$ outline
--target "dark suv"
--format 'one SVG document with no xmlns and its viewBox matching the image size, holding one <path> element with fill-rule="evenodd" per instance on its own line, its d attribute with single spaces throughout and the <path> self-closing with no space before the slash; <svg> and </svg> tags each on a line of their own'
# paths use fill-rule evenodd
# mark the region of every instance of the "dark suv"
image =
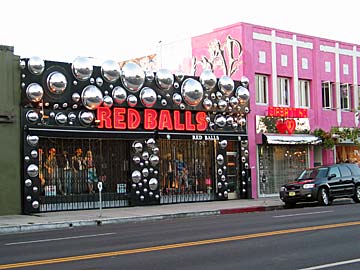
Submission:
<svg viewBox="0 0 360 270">
<path fill-rule="evenodd" d="M 284 202 L 286 207 L 294 207 L 297 202 L 316 201 L 321 205 L 330 205 L 335 198 L 352 198 L 356 203 L 360 203 L 360 167 L 355 164 L 345 163 L 343 164 L 337 164 L 306 169 L 300 173 L 300 174 L 295 180 L 283 185 L 280 189 L 280 199 Z"/>
</svg>

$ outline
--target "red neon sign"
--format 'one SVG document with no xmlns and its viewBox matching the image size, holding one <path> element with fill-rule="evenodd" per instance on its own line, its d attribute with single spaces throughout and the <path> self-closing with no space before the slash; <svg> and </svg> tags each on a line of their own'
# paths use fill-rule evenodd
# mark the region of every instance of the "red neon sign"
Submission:
<svg viewBox="0 0 360 270">
<path fill-rule="evenodd" d="M 159 129 L 157 130 L 182 131 L 205 131 L 208 125 L 205 112 L 194 112 L 188 111 L 182 112 L 177 110 L 173 111 L 167 110 L 144 109 L 142 114 L 134 108 L 114 108 L 113 111 L 107 107 L 99 107 L 97 110 L 97 116 L 98 128 L 125 130 L 126 129 L 134 130 L 141 127 L 146 130 L 152 130 Z"/>
<path fill-rule="evenodd" d="M 281 107 L 277 107 L 269 106 L 268 108 L 268 112 L 267 116 L 274 117 L 293 118 L 308 118 L 308 110 L 303 108 L 297 108 Z"/>
</svg>

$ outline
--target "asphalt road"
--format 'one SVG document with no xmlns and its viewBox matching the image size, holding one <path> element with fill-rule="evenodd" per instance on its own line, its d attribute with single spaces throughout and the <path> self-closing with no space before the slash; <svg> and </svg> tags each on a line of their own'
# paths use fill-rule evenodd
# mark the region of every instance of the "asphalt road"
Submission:
<svg viewBox="0 0 360 270">
<path fill-rule="evenodd" d="M 62 230 L 4 235 L 0 235 L 0 269 L 57 270 L 86 270 L 125 269 L 129 270 L 154 269 L 193 269 L 254 269 L 300 269 L 304 270 L 319 269 L 360 269 L 360 204 L 342 203 L 328 207 L 308 207 L 276 211 L 254 213 L 211 216 L 108 225 L 97 227 L 81 227 Z"/>
</svg>

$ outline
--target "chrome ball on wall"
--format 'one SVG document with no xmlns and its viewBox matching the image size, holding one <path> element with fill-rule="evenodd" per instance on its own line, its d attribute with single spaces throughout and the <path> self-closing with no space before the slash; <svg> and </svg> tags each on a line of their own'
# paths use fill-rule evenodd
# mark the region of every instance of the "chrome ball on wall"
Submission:
<svg viewBox="0 0 360 270">
<path fill-rule="evenodd" d="M 118 63 L 112 60 L 108 60 L 104 62 L 101 67 L 101 73 L 103 78 L 108 82 L 113 82 L 117 81 L 120 77 L 120 67 Z"/>
<path fill-rule="evenodd" d="M 158 189 L 158 180 L 155 178 L 151 178 L 149 181 L 149 186 L 150 190 L 154 191 Z"/>
<path fill-rule="evenodd" d="M 26 139 L 27 143 L 31 146 L 35 146 L 37 145 L 39 141 L 39 137 L 37 136 L 27 135 Z"/>
<path fill-rule="evenodd" d="M 38 166 L 34 164 L 30 164 L 27 168 L 27 173 L 30 177 L 34 177 L 38 176 L 38 172 L 39 170 Z"/>
<path fill-rule="evenodd" d="M 29 101 L 34 102 L 40 102 L 43 97 L 44 92 L 42 87 L 40 84 L 36 83 L 32 83 L 27 87 L 26 91 L 26 95 L 29 100 Z"/>
<path fill-rule="evenodd" d="M 117 86 L 113 89 L 112 94 L 112 96 L 116 104 L 121 104 L 126 101 L 127 97 L 127 93 L 125 89 L 119 86 Z"/>
<path fill-rule="evenodd" d="M 50 92 L 57 95 L 63 94 L 66 89 L 67 85 L 67 80 L 65 76 L 65 75 L 58 71 L 53 71 L 55 72 L 50 73 L 47 78 L 47 86 Z"/>
<path fill-rule="evenodd" d="M 74 102 L 78 102 L 81 98 L 80 94 L 76 92 L 75 91 L 72 95 L 72 101 Z"/>
<path fill-rule="evenodd" d="M 155 79 L 155 80 L 157 84 L 161 89 L 165 90 L 169 90 L 172 86 L 174 82 L 174 75 L 167 69 L 160 69 L 156 72 Z"/>
<path fill-rule="evenodd" d="M 234 81 L 229 77 L 225 75 L 221 77 L 218 82 L 218 86 L 220 90 L 224 95 L 229 96 L 234 90 Z"/>
<path fill-rule="evenodd" d="M 224 163 L 224 156 L 222 154 L 218 154 L 216 158 L 218 165 L 223 165 Z"/>
<path fill-rule="evenodd" d="M 132 92 L 136 92 L 140 90 L 143 85 L 145 81 L 145 73 L 140 66 L 132 62 L 128 62 L 123 66 L 121 75 L 121 79 L 123 84 L 126 89 Z"/>
<path fill-rule="evenodd" d="M 225 149 L 226 148 L 228 143 L 227 140 L 223 140 L 219 142 L 220 147 L 221 149 Z"/>
<path fill-rule="evenodd" d="M 79 118 L 80 122 L 84 125 L 88 125 L 92 123 L 93 122 L 95 118 L 94 113 L 86 111 L 82 112 L 79 113 Z"/>
<path fill-rule="evenodd" d="M 107 95 L 105 97 L 104 95 L 103 104 L 104 106 L 109 108 L 113 106 L 113 101 L 112 97 L 111 97 Z"/>
<path fill-rule="evenodd" d="M 43 60 L 39 57 L 36 56 L 32 57 L 31 57 L 28 62 L 28 68 L 31 73 L 35 75 L 41 75 L 43 72 L 45 68 L 45 64 Z"/>
<path fill-rule="evenodd" d="M 33 123 L 37 122 L 39 118 L 39 117 L 38 113 L 32 110 L 28 111 L 26 114 L 26 118 L 28 122 Z"/>
<path fill-rule="evenodd" d="M 127 98 L 127 104 L 131 107 L 135 107 L 137 105 L 138 101 L 136 96 L 134 95 L 129 95 Z"/>
<path fill-rule="evenodd" d="M 226 120 L 225 116 L 221 115 L 216 115 L 214 119 L 215 124 L 219 127 L 221 128 L 225 126 L 226 124 Z"/>
<path fill-rule="evenodd" d="M 141 90 L 140 94 L 140 98 L 141 102 L 145 107 L 149 108 L 154 106 L 156 102 L 157 98 L 157 94 L 156 93 L 153 89 L 148 87 L 145 87 Z"/>
<path fill-rule="evenodd" d="M 211 110 L 211 109 L 213 105 L 212 101 L 210 99 L 206 98 L 205 98 L 203 102 L 203 105 L 204 109 L 209 110 L 207 111 Z"/>
<path fill-rule="evenodd" d="M 135 170 L 134 172 L 133 170 L 131 177 L 133 182 L 135 183 L 139 183 L 141 179 L 141 172 L 137 170 Z"/>
<path fill-rule="evenodd" d="M 90 110 L 94 110 L 98 108 L 103 102 L 103 95 L 99 88 L 93 85 L 89 85 L 84 88 L 81 95 L 82 102 L 85 107 Z"/>
<path fill-rule="evenodd" d="M 176 93 L 174 93 L 172 99 L 174 103 L 174 104 L 179 105 L 181 104 L 182 100 L 182 98 L 180 94 Z"/>
<path fill-rule="evenodd" d="M 187 78 L 183 83 L 181 87 L 181 94 L 185 102 L 186 103 L 191 106 L 197 106 L 202 100 L 204 93 L 202 86 L 199 82 L 191 78 Z"/>
<path fill-rule="evenodd" d="M 236 89 L 236 97 L 240 100 L 240 104 L 244 104 L 244 103 L 248 102 L 250 94 L 248 89 L 244 87 L 240 86 Z"/>
<path fill-rule="evenodd" d="M 132 145 L 132 147 L 135 153 L 139 153 L 142 152 L 143 148 L 143 144 L 142 143 L 138 141 L 134 141 Z"/>
<path fill-rule="evenodd" d="M 147 148 L 148 146 L 150 149 L 154 149 L 155 147 L 156 142 L 154 138 L 150 138 L 147 140 L 146 141 Z"/>
<path fill-rule="evenodd" d="M 242 86 L 246 88 L 248 88 L 249 84 L 249 80 L 246 76 L 242 76 L 240 80 Z"/>
<path fill-rule="evenodd" d="M 159 156 L 152 154 L 149 159 L 152 166 L 156 166 L 158 165 L 160 161 Z"/>
<path fill-rule="evenodd" d="M 210 70 L 203 70 L 200 76 L 200 81 L 202 85 L 203 85 L 205 89 L 209 91 L 209 90 L 213 89 L 216 85 L 217 81 L 217 79 L 214 73 Z"/>
<path fill-rule="evenodd" d="M 93 70 L 93 65 L 91 59 L 87 57 L 77 57 L 73 62 L 71 67 L 72 69 L 73 74 L 76 79 L 83 81 L 87 80 L 92 76 Z"/>
<path fill-rule="evenodd" d="M 25 186 L 27 187 L 31 187 L 32 183 L 32 180 L 30 179 L 26 179 L 25 182 Z"/>
<path fill-rule="evenodd" d="M 62 125 L 66 123 L 67 121 L 67 117 L 64 113 L 60 112 L 56 114 L 55 119 L 56 123 Z"/>
</svg>

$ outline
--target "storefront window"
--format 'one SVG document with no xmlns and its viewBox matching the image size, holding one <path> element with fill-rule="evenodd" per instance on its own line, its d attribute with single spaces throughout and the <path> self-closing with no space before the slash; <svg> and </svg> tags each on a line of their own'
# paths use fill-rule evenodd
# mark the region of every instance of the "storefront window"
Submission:
<svg viewBox="0 0 360 270">
<path fill-rule="evenodd" d="M 260 182 L 260 195 L 266 195 L 277 194 L 281 185 L 298 176 L 301 171 L 309 165 L 308 154 L 308 147 L 301 145 L 297 146 L 293 145 L 284 145 L 280 146 L 268 145 L 259 146 L 259 176 L 258 178 Z"/>
<path fill-rule="evenodd" d="M 360 147 L 351 145 L 340 145 L 336 146 L 336 163 L 340 163 L 347 162 L 360 164 Z"/>
</svg>

